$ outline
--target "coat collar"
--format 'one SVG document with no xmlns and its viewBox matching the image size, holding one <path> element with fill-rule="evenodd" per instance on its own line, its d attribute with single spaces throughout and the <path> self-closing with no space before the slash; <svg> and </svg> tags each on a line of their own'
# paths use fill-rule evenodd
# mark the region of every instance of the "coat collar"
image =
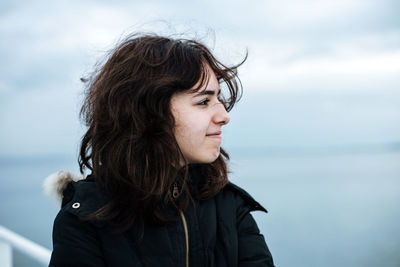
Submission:
<svg viewBox="0 0 400 267">
<path fill-rule="evenodd" d="M 226 185 L 226 187 L 225 188 L 233 191 L 239 194 L 244 200 L 247 205 L 249 205 L 250 209 L 250 211 L 253 211 L 258 210 L 263 211 L 267 213 L 268 211 L 258 202 L 248 193 L 245 190 L 238 186 L 230 182 Z"/>
<path fill-rule="evenodd" d="M 82 175 L 74 175 L 69 172 L 61 171 L 48 176 L 44 183 L 44 187 L 47 194 L 55 196 L 60 203 L 61 201 L 61 206 L 80 217 L 86 217 L 99 209 L 109 202 L 109 199 L 104 192 L 99 189 L 95 182 L 93 175 L 90 175 L 86 177 Z M 229 182 L 224 188 L 223 190 L 229 190 L 240 195 L 248 206 L 250 207 L 250 211 L 260 210 L 266 212 L 268 211 L 248 193 L 243 189 L 233 183 Z M 195 178 L 197 170 L 191 171 L 192 178 Z"/>
</svg>

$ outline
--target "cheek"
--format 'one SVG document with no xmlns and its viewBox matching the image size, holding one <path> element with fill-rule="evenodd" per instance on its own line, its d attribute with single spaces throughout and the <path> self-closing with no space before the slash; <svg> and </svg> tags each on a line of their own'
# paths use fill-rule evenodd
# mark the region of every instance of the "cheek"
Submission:
<svg viewBox="0 0 400 267">
<path fill-rule="evenodd" d="M 183 149 L 192 149 L 196 146 L 200 145 L 204 142 L 208 127 L 208 123 L 198 113 L 197 117 L 193 112 L 185 114 L 191 116 L 180 116 L 178 121 L 176 119 L 175 136 L 176 139 L 182 150 Z"/>
<path fill-rule="evenodd" d="M 177 124 L 175 133 L 176 137 L 182 140 L 186 143 L 197 143 L 203 140 L 205 136 L 206 132 L 206 127 L 203 126 L 199 120 L 184 120 L 186 121 L 182 121 L 178 124 Z"/>
</svg>

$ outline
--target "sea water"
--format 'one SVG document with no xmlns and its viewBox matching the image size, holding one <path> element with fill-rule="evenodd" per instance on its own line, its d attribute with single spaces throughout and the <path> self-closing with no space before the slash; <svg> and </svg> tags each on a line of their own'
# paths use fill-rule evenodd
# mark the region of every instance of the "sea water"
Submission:
<svg viewBox="0 0 400 267">
<path fill-rule="evenodd" d="M 294 156 L 289 154 L 251 153 L 251 150 L 231 149 L 230 179 L 245 189 L 268 210 L 268 214 L 261 212 L 253 212 L 254 216 L 274 258 L 276 266 L 287 267 L 332 267 L 377 266 L 392 267 L 400 265 L 400 207 L 400 153 L 396 151 L 367 152 L 351 153 L 302 154 Z M 0 162 L 0 224 L 50 249 L 52 225 L 59 208 L 57 202 L 43 194 L 42 183 L 45 177 L 51 173 L 60 170 L 69 170 L 77 173 L 76 160 L 72 157 L 51 156 L 35 158 L 3 158 Z M 18 252 L 14 252 L 14 266 L 40 266 Z"/>
</svg>

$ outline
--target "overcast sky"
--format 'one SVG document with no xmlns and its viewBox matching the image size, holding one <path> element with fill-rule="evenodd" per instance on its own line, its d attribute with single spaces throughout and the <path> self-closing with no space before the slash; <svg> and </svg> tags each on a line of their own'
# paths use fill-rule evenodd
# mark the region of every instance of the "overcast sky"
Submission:
<svg viewBox="0 0 400 267">
<path fill-rule="evenodd" d="M 77 116 L 83 87 L 78 78 L 90 72 L 95 62 L 123 36 L 130 32 L 151 30 L 160 33 L 184 33 L 188 36 L 202 37 L 222 61 L 233 63 L 241 60 L 247 48 L 250 58 L 239 71 L 246 91 L 254 95 L 262 93 L 294 95 L 298 94 L 359 95 L 371 94 L 380 95 L 398 95 L 400 81 L 400 1 L 366 0 L 309 1 L 305 0 L 253 1 L 112 1 L 48 1 L 2 1 L 0 8 L 0 126 L 0 154 L 75 153 L 78 140 L 82 132 Z"/>
</svg>

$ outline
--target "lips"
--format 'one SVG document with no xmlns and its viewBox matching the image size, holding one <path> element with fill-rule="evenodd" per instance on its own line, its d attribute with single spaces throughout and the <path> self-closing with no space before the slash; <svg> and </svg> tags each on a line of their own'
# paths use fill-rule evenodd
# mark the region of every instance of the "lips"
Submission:
<svg viewBox="0 0 400 267">
<path fill-rule="evenodd" d="M 206 134 L 206 136 L 211 137 L 221 137 L 221 133 L 223 133 L 221 131 L 217 131 L 215 132 L 214 132 Z"/>
</svg>

